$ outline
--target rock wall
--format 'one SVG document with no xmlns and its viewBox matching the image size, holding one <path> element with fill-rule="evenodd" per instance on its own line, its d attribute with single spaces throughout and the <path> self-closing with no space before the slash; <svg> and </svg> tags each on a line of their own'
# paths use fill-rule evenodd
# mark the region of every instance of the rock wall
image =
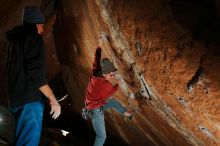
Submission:
<svg viewBox="0 0 220 146">
<path fill-rule="evenodd" d="M 115 97 L 133 112 L 135 116 L 133 120 L 129 121 L 123 118 L 113 110 L 106 111 L 106 122 L 107 130 L 110 134 L 121 138 L 129 145 L 139 146 L 150 145 L 197 145 L 199 146 L 204 145 L 209 146 L 220 145 L 220 121 L 219 116 L 220 98 L 220 93 L 218 89 L 220 86 L 220 66 L 218 62 L 220 61 L 220 53 L 219 49 L 220 44 L 219 11 L 219 2 L 215 0 L 194 1 L 174 0 L 92 0 L 89 1 L 83 0 L 56 1 L 56 22 L 53 28 L 45 37 L 47 48 L 54 48 L 48 52 L 48 69 L 50 80 L 61 72 L 65 86 L 73 101 L 72 110 L 79 114 L 83 104 L 84 91 L 88 82 L 88 77 L 92 66 L 95 50 L 98 44 L 98 37 L 101 35 L 107 36 L 109 40 L 104 40 L 103 56 L 111 58 L 118 69 L 120 84 L 120 90 Z M 2 38 L 2 32 L 9 28 L 9 23 L 4 23 L 3 15 L 7 11 L 13 13 L 9 10 L 3 8 L 0 19 L 0 26 L 5 26 L 0 32 Z M 12 21 L 11 15 L 8 15 L 8 20 Z"/>
</svg>

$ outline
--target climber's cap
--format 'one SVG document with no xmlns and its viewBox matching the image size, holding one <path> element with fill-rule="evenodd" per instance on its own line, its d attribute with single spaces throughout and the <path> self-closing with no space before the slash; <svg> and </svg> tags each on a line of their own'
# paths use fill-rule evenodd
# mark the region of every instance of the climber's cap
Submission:
<svg viewBox="0 0 220 146">
<path fill-rule="evenodd" d="M 103 58 L 101 61 L 101 69 L 103 74 L 108 74 L 112 72 L 117 71 L 117 70 L 112 63 L 108 58 Z"/>
</svg>

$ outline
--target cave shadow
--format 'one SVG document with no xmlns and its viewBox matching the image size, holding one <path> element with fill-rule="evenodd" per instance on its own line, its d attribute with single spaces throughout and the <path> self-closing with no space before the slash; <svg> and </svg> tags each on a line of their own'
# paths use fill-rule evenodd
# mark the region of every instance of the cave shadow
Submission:
<svg viewBox="0 0 220 146">
<path fill-rule="evenodd" d="M 77 20 L 70 16 L 66 16 L 65 13 L 64 7 L 63 7 L 61 2 L 57 2 L 57 17 L 56 22 L 54 26 L 54 36 L 57 54 L 58 59 L 61 64 L 64 65 L 68 66 L 72 66 L 76 64 L 74 61 L 76 61 L 78 56 L 79 54 L 80 56 L 81 50 L 80 45 L 77 38 L 81 38 L 82 30 L 83 29 L 78 27 L 81 27 L 77 25 Z M 73 32 L 75 33 L 70 33 Z"/>
<path fill-rule="evenodd" d="M 193 39 L 196 40 L 203 41 L 206 47 L 208 47 L 214 45 L 220 45 L 220 17 L 218 13 L 216 4 L 215 4 L 214 0 L 171 0 L 169 4 L 173 14 L 174 18 L 178 24 L 187 29 L 188 29 L 191 34 Z"/>
<path fill-rule="evenodd" d="M 93 143 L 95 138 L 95 134 L 92 128 L 89 124 L 91 125 L 91 121 L 86 121 L 82 119 L 81 115 L 72 111 L 61 103 L 62 110 L 62 114 L 60 116 L 56 121 L 52 119 L 50 113 L 49 115 L 50 108 L 49 104 L 45 104 L 44 116 L 43 125 L 43 129 L 51 128 L 60 129 L 67 131 L 71 133 L 71 135 L 69 138 L 70 139 L 75 140 L 76 145 L 79 146 L 91 146 Z M 110 146 L 117 145 L 124 146 L 128 146 L 128 144 L 120 138 L 117 137 L 107 132 L 107 139 L 105 143 L 105 146 Z M 56 141 L 60 141 L 60 143 L 65 142 L 61 140 L 69 139 L 68 137 L 64 139 L 60 136 L 56 136 L 56 134 L 51 134 L 49 139 Z M 44 136 L 48 136 L 48 132 L 43 132 Z M 68 146 L 64 144 L 60 146 Z M 45 146 L 47 145 L 43 145 L 41 146 Z M 53 132 L 56 133 L 56 131 Z M 71 142 L 71 140 L 68 141 Z"/>
</svg>

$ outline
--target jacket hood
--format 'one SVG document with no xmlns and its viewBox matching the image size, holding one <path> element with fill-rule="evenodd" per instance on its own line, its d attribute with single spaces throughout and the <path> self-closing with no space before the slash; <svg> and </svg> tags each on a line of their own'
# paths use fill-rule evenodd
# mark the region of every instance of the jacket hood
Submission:
<svg viewBox="0 0 220 146">
<path fill-rule="evenodd" d="M 9 40 L 14 40 L 23 38 L 30 34 L 37 34 L 37 29 L 35 25 L 23 25 L 21 26 L 17 26 L 15 27 L 11 30 L 7 32 L 6 33 L 6 38 Z"/>
</svg>

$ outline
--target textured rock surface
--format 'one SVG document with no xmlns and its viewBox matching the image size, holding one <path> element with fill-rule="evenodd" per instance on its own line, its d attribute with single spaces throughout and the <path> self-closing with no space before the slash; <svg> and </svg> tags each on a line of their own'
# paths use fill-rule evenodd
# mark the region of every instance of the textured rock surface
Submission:
<svg viewBox="0 0 220 146">
<path fill-rule="evenodd" d="M 57 20 L 53 28 L 49 30 L 45 37 L 45 41 L 48 49 L 48 68 L 50 80 L 53 80 L 57 75 L 61 75 L 68 93 L 72 98 L 72 103 L 71 110 L 78 113 L 83 105 L 83 97 L 92 63 L 95 49 L 98 43 L 97 37 L 104 34 L 108 36 L 109 41 L 105 41 L 105 47 L 103 51 L 103 56 L 111 58 L 118 69 L 119 73 L 121 90 L 116 94 L 115 98 L 119 99 L 126 107 L 135 112 L 135 117 L 131 122 L 124 119 L 112 110 L 108 111 L 106 115 L 106 121 L 107 131 L 112 135 L 119 137 L 129 145 L 139 146 L 150 145 L 205 145 L 209 146 L 220 145 L 220 93 L 218 90 L 220 86 L 220 67 L 219 63 L 220 59 L 220 30 L 219 26 L 220 6 L 217 0 L 192 1 L 178 0 L 118 0 L 67 0 L 56 3 Z M 19 23 L 19 11 L 27 1 L 20 0 L 22 4 L 15 4 L 12 8 L 12 1 L 7 1 L 4 9 L 1 5 L 0 22 L 0 36 L 1 48 L 3 48 L 5 39 L 2 34 L 12 26 Z M 57 85 L 57 90 L 65 87 Z M 4 52 L 0 51 L 0 55 L 3 56 Z M 39 2 L 32 2 L 39 5 Z M 47 6 L 45 1 L 43 6 Z M 52 19 L 52 23 L 56 20 Z"/>
</svg>

